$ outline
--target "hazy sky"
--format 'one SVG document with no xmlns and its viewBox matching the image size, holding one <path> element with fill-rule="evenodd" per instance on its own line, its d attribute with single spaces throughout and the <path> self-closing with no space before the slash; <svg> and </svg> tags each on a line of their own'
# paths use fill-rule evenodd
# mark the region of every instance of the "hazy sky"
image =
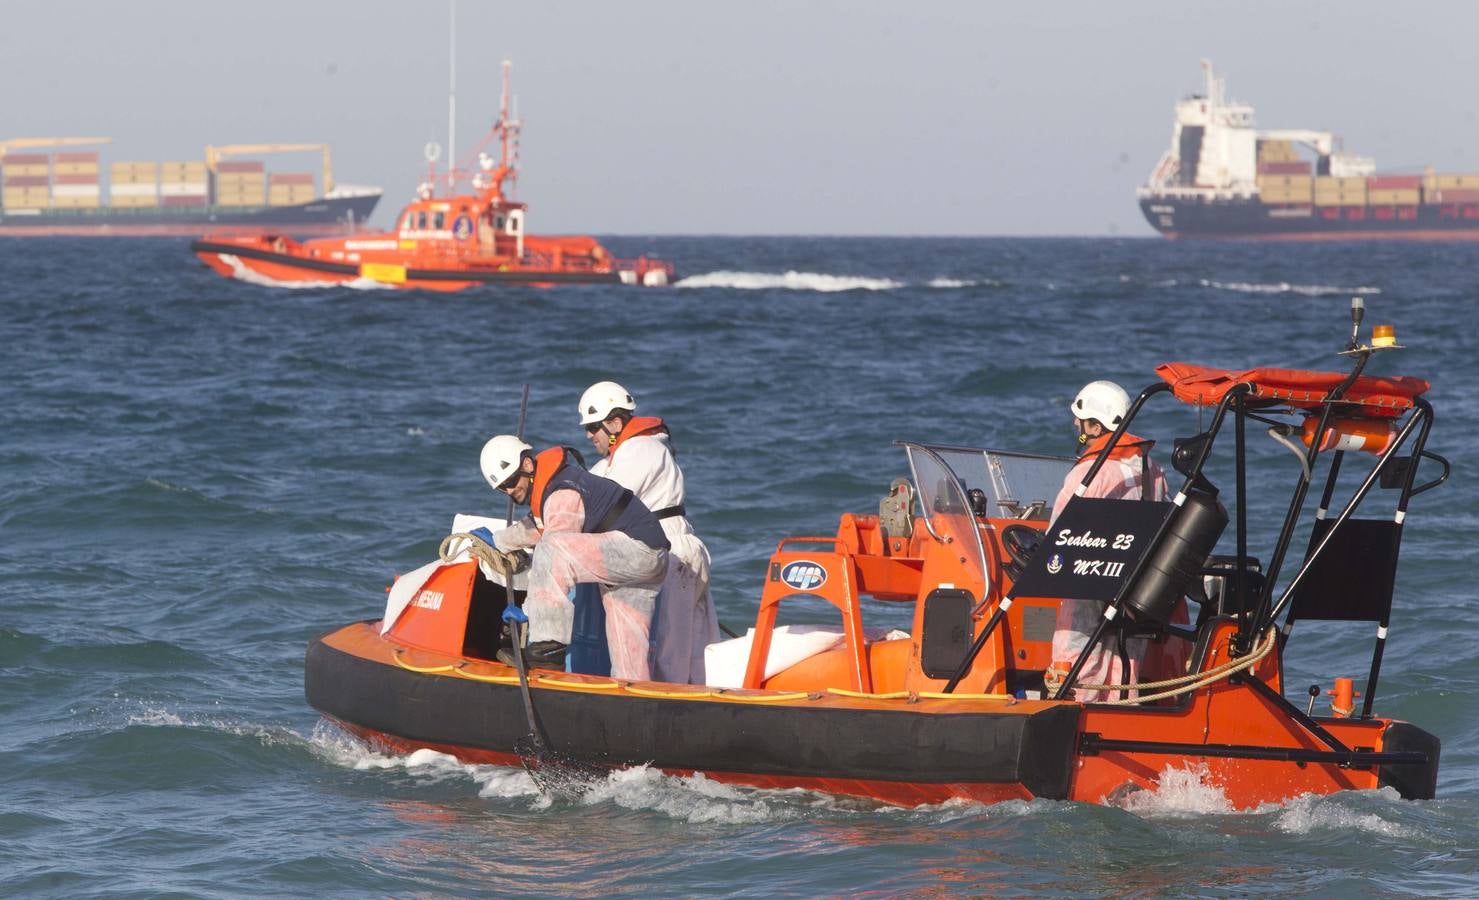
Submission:
<svg viewBox="0 0 1479 900">
<path fill-rule="evenodd" d="M 1360 2 L 800 2 L 458 2 L 458 142 L 465 152 L 496 116 L 500 60 L 511 57 L 524 132 L 519 198 L 530 204 L 533 231 L 616 233 L 1152 235 L 1135 206 L 1134 190 L 1169 143 L 1173 102 L 1201 86 L 1200 57 L 1210 57 L 1227 76 L 1230 97 L 1254 104 L 1259 126 L 1325 128 L 1344 136 L 1346 151 L 1375 156 L 1380 167 L 1479 173 L 1474 62 L 1479 4 Z M 112 135 L 104 161 L 201 158 L 206 143 L 331 142 L 338 181 L 381 185 L 387 192 L 375 219 L 383 224 L 408 198 L 424 169 L 422 145 L 447 138 L 447 0 L 253 0 L 249 2 L 4 2 L 0 11 L 0 136 Z M 313 168 L 311 155 L 270 162 L 278 171 Z"/>
</svg>

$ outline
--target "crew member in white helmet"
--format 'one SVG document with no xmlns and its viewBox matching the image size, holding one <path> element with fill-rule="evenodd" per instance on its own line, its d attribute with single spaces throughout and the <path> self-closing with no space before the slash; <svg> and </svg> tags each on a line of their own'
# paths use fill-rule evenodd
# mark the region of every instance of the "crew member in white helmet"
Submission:
<svg viewBox="0 0 1479 900">
<path fill-rule="evenodd" d="M 616 382 L 604 381 L 591 385 L 580 397 L 578 413 L 593 446 L 602 457 L 590 470 L 633 491 L 657 516 L 671 547 L 667 575 L 658 598 L 654 627 L 653 678 L 678 683 L 705 683 L 704 648 L 719 639 L 717 615 L 709 594 L 710 554 L 686 518 L 684 476 L 675 459 L 666 425 L 659 417 L 635 416 L 636 402 L 630 392 Z"/>
<path fill-rule="evenodd" d="M 568 595 L 579 584 L 598 584 L 602 595 L 613 678 L 649 680 L 652 619 L 657 593 L 668 571 L 669 544 L 657 519 L 632 491 L 583 469 L 570 451 L 557 446 L 538 453 L 515 435 L 499 435 L 484 444 L 479 465 L 488 484 L 530 508 L 530 515 L 494 533 L 483 527 L 470 532 L 503 553 L 528 547 L 533 549 L 523 610 L 528 620 L 528 645 L 523 651 L 527 665 L 563 669 L 572 631 L 574 607 Z M 500 660 L 514 665 L 513 649 L 497 651 Z"/>
<path fill-rule="evenodd" d="M 1128 411 L 1131 400 L 1125 390 L 1114 382 L 1101 380 L 1084 385 L 1071 404 L 1081 457 L 1068 473 L 1053 506 L 1052 517 L 1055 521 Z M 1162 500 L 1168 490 L 1162 468 L 1147 456 L 1154 442 L 1127 433 L 1122 436 L 1082 496 L 1093 498 Z M 1064 598 L 1059 606 L 1052 646 L 1052 661 L 1044 679 L 1050 695 L 1058 690 L 1104 614 L 1102 602 Z M 1077 683 L 1102 684 L 1121 684 L 1122 666 L 1113 632 L 1105 631 L 1077 677 Z M 1146 662 L 1150 643 L 1144 638 L 1131 638 L 1127 644 L 1130 670 L 1128 684 L 1136 683 Z M 1116 692 L 1073 689 L 1072 698 L 1086 702 L 1110 699 Z M 1186 621 L 1184 603 L 1178 611 L 1182 622 Z M 1160 660 L 1155 661 L 1157 670 L 1164 670 Z"/>
</svg>

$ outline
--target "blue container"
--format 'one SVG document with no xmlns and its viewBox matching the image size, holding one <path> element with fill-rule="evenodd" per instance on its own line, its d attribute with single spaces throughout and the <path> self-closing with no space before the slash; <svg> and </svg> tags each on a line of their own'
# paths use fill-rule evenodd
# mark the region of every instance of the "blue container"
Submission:
<svg viewBox="0 0 1479 900">
<path fill-rule="evenodd" d="M 567 670 L 576 673 L 598 675 L 610 675 L 611 663 L 606 635 L 605 613 L 599 585 L 588 583 L 577 585 L 573 595 L 574 611 L 571 642 L 567 654 Z"/>
</svg>

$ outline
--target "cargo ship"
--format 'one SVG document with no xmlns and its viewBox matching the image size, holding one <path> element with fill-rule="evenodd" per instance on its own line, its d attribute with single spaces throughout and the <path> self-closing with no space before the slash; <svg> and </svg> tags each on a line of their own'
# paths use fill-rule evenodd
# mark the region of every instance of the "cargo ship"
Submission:
<svg viewBox="0 0 1479 900">
<path fill-rule="evenodd" d="M 323 144 L 270 144 L 206 146 L 202 159 L 175 161 L 117 161 L 105 166 L 98 151 L 55 148 L 108 144 L 109 137 L 29 138 L 0 141 L 0 236 L 196 236 L 268 229 L 295 236 L 350 234 L 371 215 L 382 194 L 381 189 L 334 184 L 329 147 Z M 314 152 L 322 154 L 321 184 L 312 171 L 268 172 L 265 162 L 235 156 Z"/>
<path fill-rule="evenodd" d="M 1332 132 L 1308 130 L 1263 130 L 1255 127 L 1253 107 L 1226 99 L 1224 79 L 1216 74 L 1210 61 L 1202 60 L 1206 81 L 1205 91 L 1177 103 L 1171 144 L 1138 194 L 1141 209 L 1149 224 L 1168 238 L 1211 238 L 1257 240 L 1479 240 L 1479 174 L 1380 173 L 1372 158 L 1345 154 Z"/>
</svg>

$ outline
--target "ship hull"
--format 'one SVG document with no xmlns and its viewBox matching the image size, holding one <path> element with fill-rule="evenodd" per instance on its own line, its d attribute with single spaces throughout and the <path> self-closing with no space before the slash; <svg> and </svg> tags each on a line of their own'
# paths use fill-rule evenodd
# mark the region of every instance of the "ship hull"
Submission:
<svg viewBox="0 0 1479 900">
<path fill-rule="evenodd" d="M 454 291 L 480 285 L 516 285 L 545 287 L 560 284 L 623 284 L 621 274 L 616 271 L 574 271 L 503 265 L 418 265 L 399 255 L 372 256 L 366 260 L 347 261 L 352 254 L 338 253 L 341 259 L 325 258 L 304 250 L 301 245 L 265 238 L 254 241 L 239 239 L 235 241 L 196 240 L 191 243 L 191 249 L 206 265 L 225 276 L 269 286 L 291 286 L 378 283 L 386 287 Z"/>
<path fill-rule="evenodd" d="M 1404 207 L 1325 207 L 1265 204 L 1256 200 L 1205 200 L 1163 196 L 1140 198 L 1141 211 L 1150 225 L 1169 239 L 1216 239 L 1304 241 L 1339 240 L 1408 240 L 1427 241 L 1450 240 L 1479 241 L 1479 205 L 1427 205 Z"/>
<path fill-rule="evenodd" d="M 195 236 L 267 231 L 293 236 L 323 236 L 345 234 L 368 219 L 380 199 L 379 193 L 360 196 L 320 198 L 308 203 L 289 206 L 238 207 L 187 207 L 64 209 L 46 209 L 27 211 L 0 209 L 0 236 Z"/>
</svg>

